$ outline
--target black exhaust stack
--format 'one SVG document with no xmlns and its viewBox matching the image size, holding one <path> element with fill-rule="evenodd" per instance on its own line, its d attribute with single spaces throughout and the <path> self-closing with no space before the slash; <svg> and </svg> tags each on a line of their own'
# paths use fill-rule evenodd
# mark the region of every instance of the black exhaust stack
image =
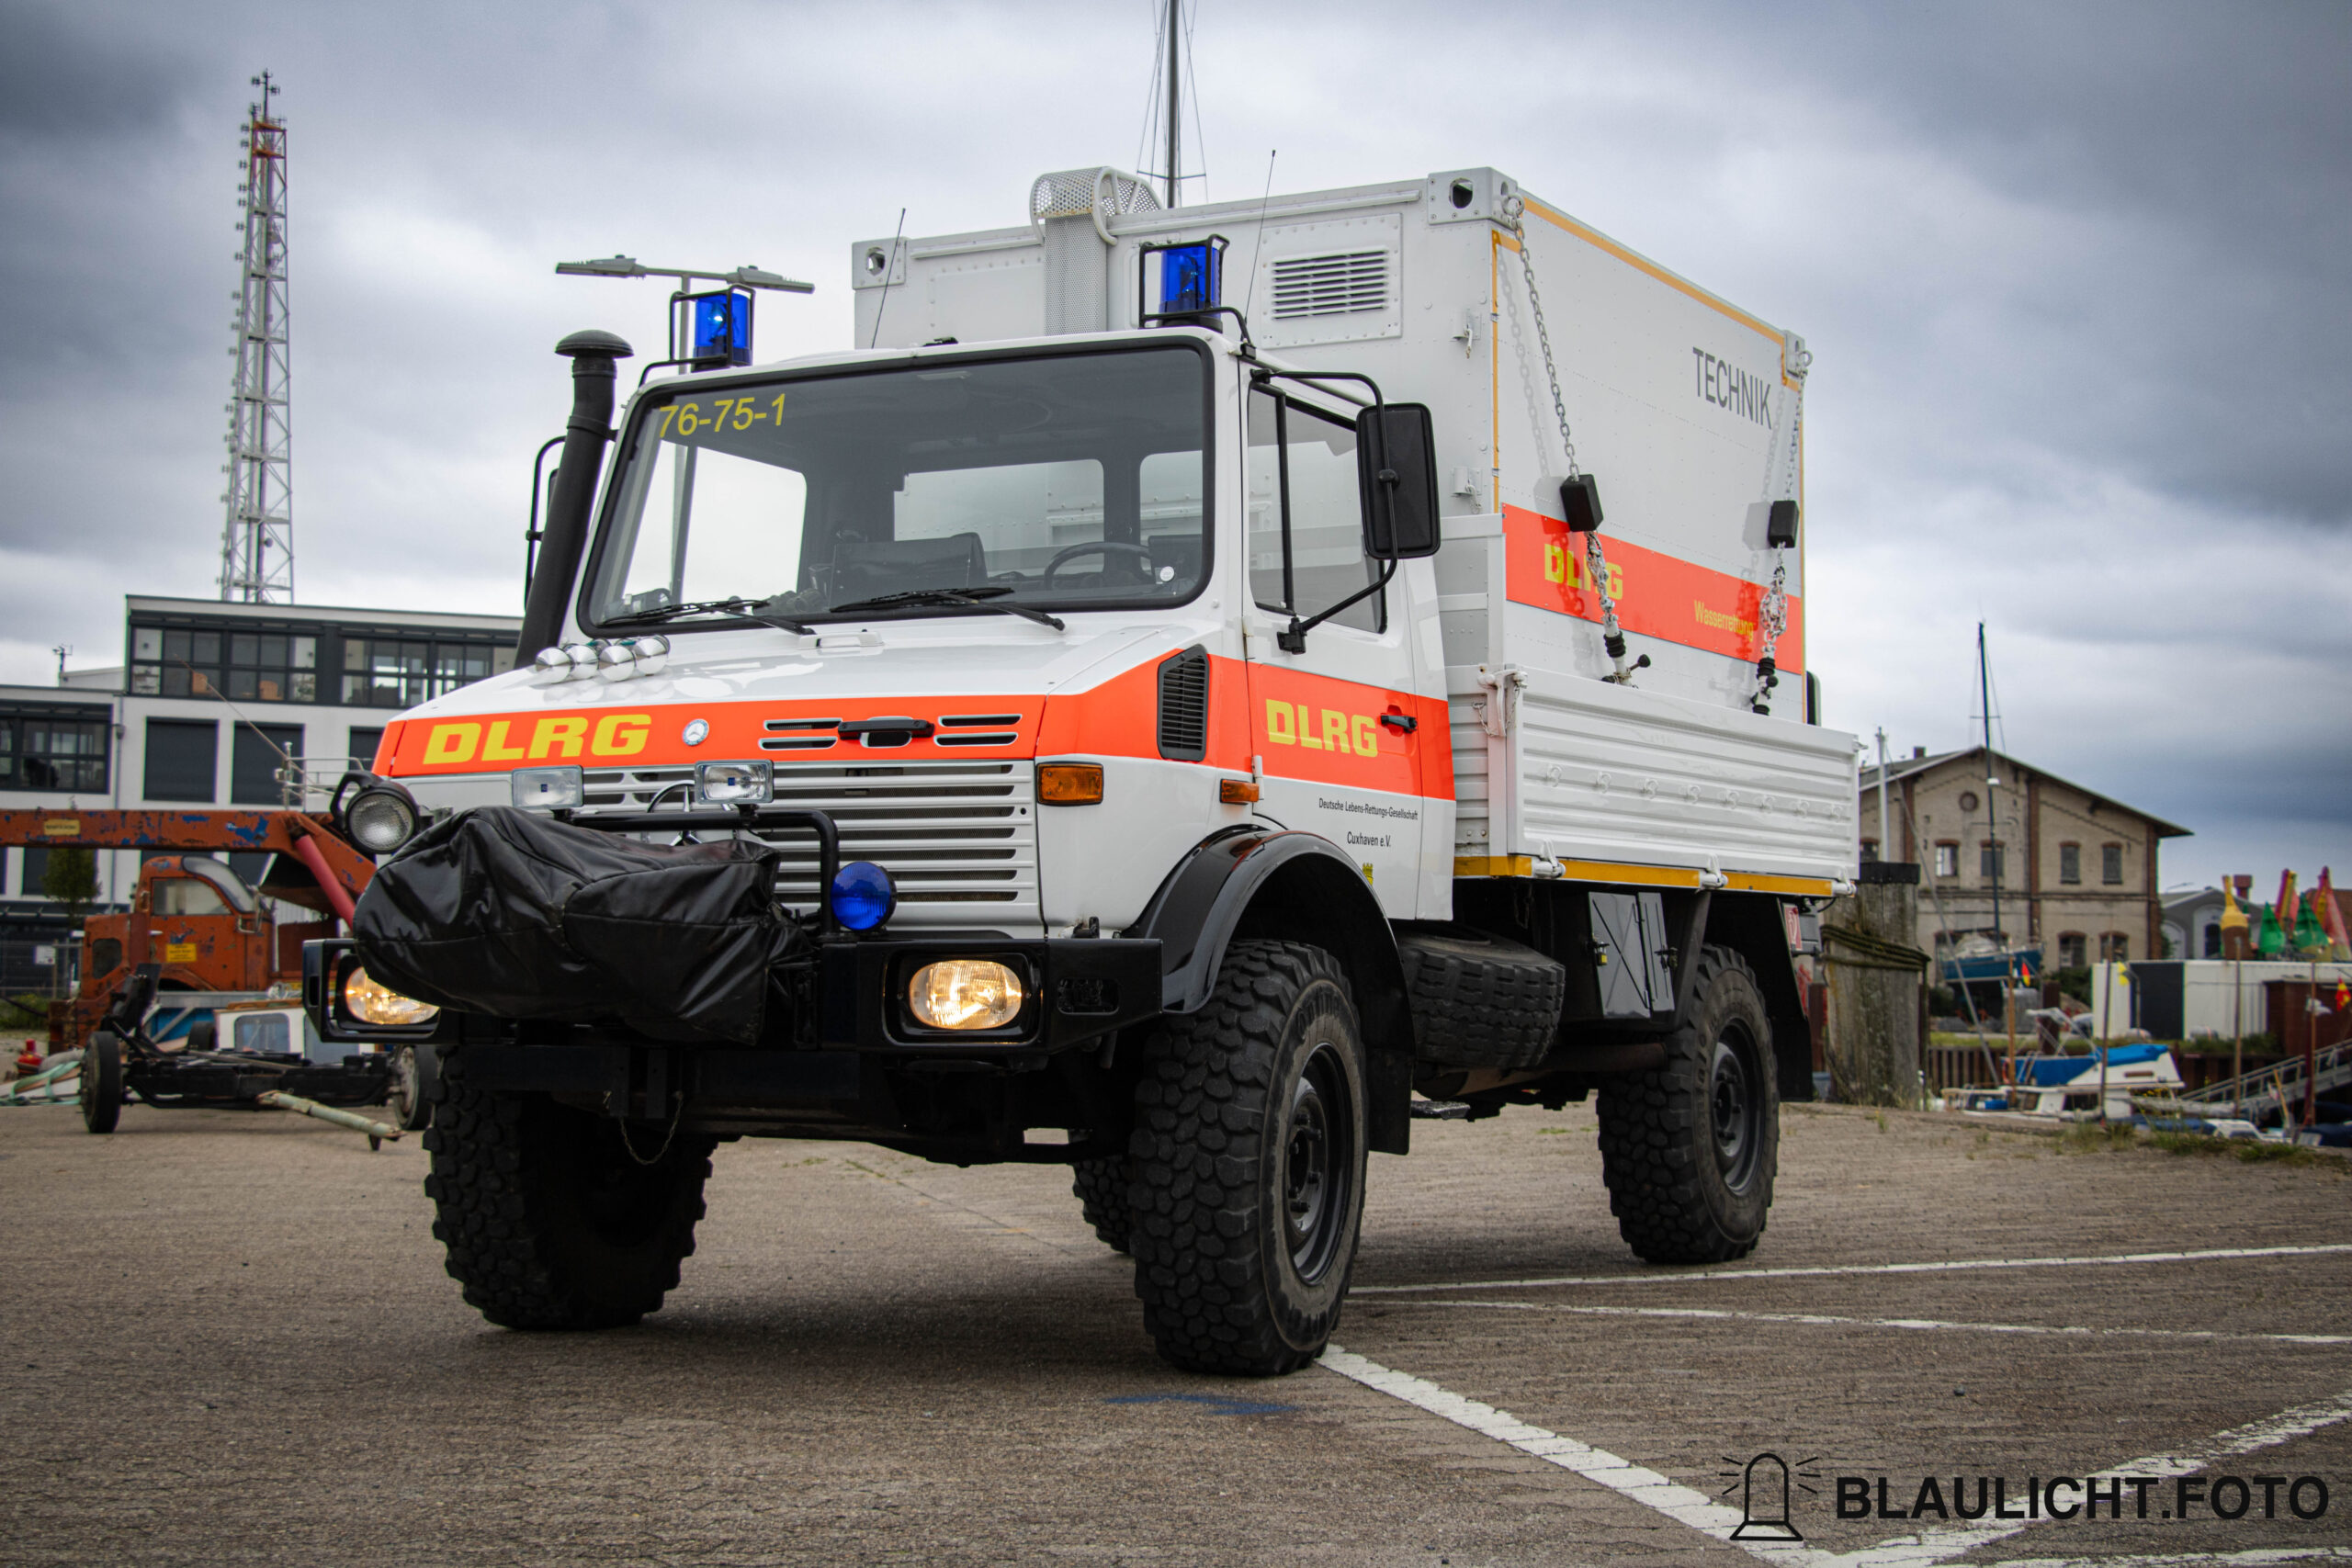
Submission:
<svg viewBox="0 0 2352 1568">
<path fill-rule="evenodd" d="M 517 664 L 528 664 L 541 650 L 558 642 L 586 536 L 605 447 L 615 434 L 611 427 L 617 361 L 634 354 L 628 342 L 612 333 L 590 328 L 569 335 L 557 345 L 555 352 L 572 360 L 573 402 L 560 457 L 555 491 L 549 505 L 516 649 Z"/>
</svg>

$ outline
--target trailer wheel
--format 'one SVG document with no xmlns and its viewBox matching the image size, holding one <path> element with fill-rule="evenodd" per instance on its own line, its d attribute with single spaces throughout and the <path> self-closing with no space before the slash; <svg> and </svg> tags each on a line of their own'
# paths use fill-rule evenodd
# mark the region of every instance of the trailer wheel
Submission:
<svg viewBox="0 0 2352 1568">
<path fill-rule="evenodd" d="M 1623 1237 L 1638 1256 L 1655 1264 L 1719 1263 L 1747 1256 L 1765 1229 L 1777 1168 L 1778 1089 L 1770 1028 L 1759 988 L 1746 960 L 1731 949 L 1709 945 L 1699 954 L 1691 1019 L 1666 1042 L 1666 1063 L 1660 1067 L 1604 1081 L 1598 1100 L 1604 1179 Z"/>
<path fill-rule="evenodd" d="M 560 1105 L 546 1095 L 489 1091 L 466 1083 L 461 1052 L 442 1058 L 425 1145 L 433 1160 L 425 1190 L 437 1207 L 434 1235 L 445 1244 L 447 1272 L 462 1284 L 464 1299 L 495 1325 L 516 1329 L 577 1330 L 625 1326 L 658 1309 L 693 1247 L 715 1139 L 680 1133 L 664 1144 L 661 1131 L 638 1131 L 635 1154 L 624 1141 L 622 1123 Z"/>
<path fill-rule="evenodd" d="M 111 1134 L 117 1127 L 125 1096 L 125 1075 L 120 1042 L 116 1035 L 104 1031 L 93 1032 L 85 1042 L 78 1072 L 78 1100 L 86 1132 L 95 1134 Z"/>
<path fill-rule="evenodd" d="M 1073 1167 L 1073 1189 L 1081 1202 L 1083 1216 L 1102 1243 L 1120 1254 L 1129 1253 L 1131 1162 L 1124 1156 L 1078 1160 Z"/>
<path fill-rule="evenodd" d="M 438 1077 L 438 1049 L 429 1043 L 397 1047 L 394 1053 L 391 1092 L 388 1107 L 394 1112 L 394 1122 L 404 1132 L 420 1132 L 431 1124 L 434 1089 Z"/>
<path fill-rule="evenodd" d="M 1318 1356 L 1339 1321 L 1355 1253 L 1363 1202 L 1366 1149 L 1363 1047 L 1344 971 L 1328 952 L 1300 943 L 1252 941 L 1232 944 L 1207 1004 L 1197 1013 L 1173 1020 L 1148 1043 L 1136 1097 L 1131 1247 L 1147 1326 L 1163 1358 L 1186 1371 L 1250 1375 L 1286 1373 Z"/>
</svg>

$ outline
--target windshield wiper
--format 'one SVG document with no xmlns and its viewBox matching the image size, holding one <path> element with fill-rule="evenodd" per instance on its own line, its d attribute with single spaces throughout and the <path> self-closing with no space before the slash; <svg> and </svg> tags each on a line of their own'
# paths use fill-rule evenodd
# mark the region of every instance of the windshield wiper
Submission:
<svg viewBox="0 0 2352 1568">
<path fill-rule="evenodd" d="M 904 591 L 831 606 L 828 613 L 836 615 L 907 606 L 962 606 L 1012 615 L 1062 632 L 1067 625 L 1056 615 L 1018 604 L 993 602 L 1015 591 L 1009 584 L 984 584 L 963 589 L 933 588 Z"/>
<path fill-rule="evenodd" d="M 620 626 L 662 624 L 691 615 L 725 613 L 799 635 L 814 635 L 813 628 L 797 620 L 757 613 L 769 600 L 753 601 L 739 597 L 722 600 L 683 603 L 605 617 L 605 625 Z"/>
</svg>

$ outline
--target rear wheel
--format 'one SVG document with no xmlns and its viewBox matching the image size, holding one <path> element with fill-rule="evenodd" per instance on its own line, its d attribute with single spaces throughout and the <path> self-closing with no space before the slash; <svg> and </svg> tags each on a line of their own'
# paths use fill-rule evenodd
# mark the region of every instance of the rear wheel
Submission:
<svg viewBox="0 0 2352 1568">
<path fill-rule="evenodd" d="M 1174 1020 L 1151 1041 L 1136 1100 L 1131 1246 L 1147 1326 L 1165 1359 L 1192 1371 L 1263 1375 L 1293 1371 L 1318 1356 L 1338 1324 L 1355 1253 L 1363 1202 L 1366 1145 L 1363 1049 L 1344 972 L 1323 949 L 1284 942 L 1238 942 L 1229 949 L 1208 1004 L 1197 1013 Z"/>
<path fill-rule="evenodd" d="M 1710 945 L 1699 954 L 1691 1019 L 1667 1042 L 1663 1066 L 1603 1083 L 1599 1109 L 1604 1178 L 1623 1238 L 1640 1258 L 1660 1264 L 1724 1262 L 1748 1255 L 1765 1229 L 1777 1169 L 1778 1090 L 1770 1022 L 1753 974 L 1745 959 L 1732 950 Z"/>
<path fill-rule="evenodd" d="M 1129 1252 L 1131 1163 L 1125 1156 L 1075 1161 L 1073 1168 L 1073 1189 L 1081 1202 L 1083 1216 L 1102 1242 L 1119 1253 Z"/>
<path fill-rule="evenodd" d="M 714 1139 L 639 1128 L 632 1135 L 621 1122 L 562 1106 L 545 1095 L 488 1091 L 469 1085 L 459 1054 L 442 1058 L 426 1147 L 433 1158 L 425 1190 L 437 1207 L 434 1233 L 446 1246 L 447 1272 L 462 1284 L 464 1298 L 492 1322 L 516 1329 L 593 1329 L 626 1325 L 658 1309 L 693 1247 Z"/>
<path fill-rule="evenodd" d="M 78 1072 L 78 1100 L 86 1132 L 96 1134 L 110 1134 L 117 1127 L 125 1096 L 125 1076 L 120 1041 L 113 1033 L 95 1031 L 85 1042 Z"/>
</svg>

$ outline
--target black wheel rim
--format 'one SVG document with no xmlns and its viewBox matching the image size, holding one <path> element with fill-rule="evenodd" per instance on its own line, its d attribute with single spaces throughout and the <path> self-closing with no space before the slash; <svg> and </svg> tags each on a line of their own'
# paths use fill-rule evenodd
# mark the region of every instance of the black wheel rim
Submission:
<svg viewBox="0 0 2352 1568">
<path fill-rule="evenodd" d="M 1727 1186 L 1734 1191 L 1744 1190 L 1754 1177 L 1763 1139 L 1760 1120 L 1762 1111 L 1753 1043 L 1743 1028 L 1732 1024 L 1715 1042 L 1712 1055 L 1708 1097 L 1711 1122 L 1719 1170 Z"/>
<path fill-rule="evenodd" d="M 1340 1250 L 1352 1200 L 1354 1122 L 1348 1081 L 1336 1047 L 1320 1042 L 1310 1052 L 1293 1087 L 1284 1134 L 1281 1187 L 1284 1239 L 1295 1269 L 1302 1280 L 1311 1285 L 1322 1280 Z"/>
</svg>

